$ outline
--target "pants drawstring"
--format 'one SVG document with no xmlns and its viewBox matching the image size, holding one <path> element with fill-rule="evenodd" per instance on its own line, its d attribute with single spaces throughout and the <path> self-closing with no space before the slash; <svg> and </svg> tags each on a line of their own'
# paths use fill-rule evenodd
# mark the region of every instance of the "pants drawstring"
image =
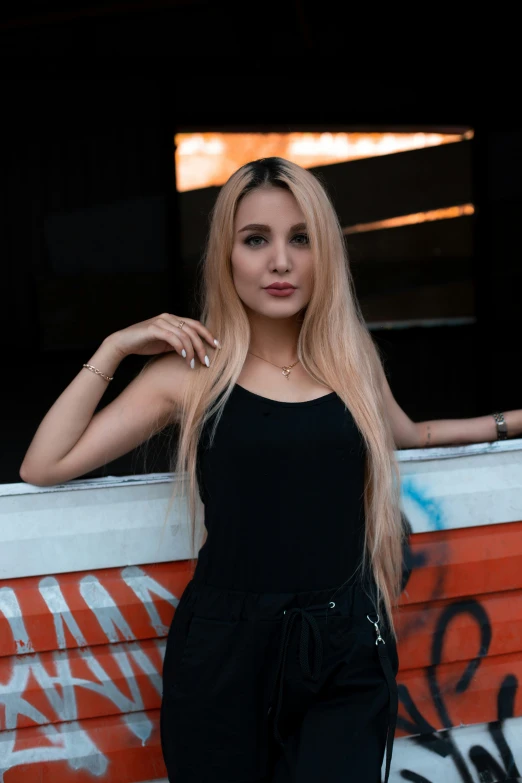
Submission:
<svg viewBox="0 0 522 783">
<path fill-rule="evenodd" d="M 299 649 L 299 661 L 304 678 L 318 681 L 322 670 L 323 650 L 319 627 L 312 611 L 318 609 L 326 611 L 336 605 L 333 601 L 326 604 L 307 607 L 306 609 L 295 607 L 289 610 L 284 610 L 284 614 L 274 687 L 271 698 L 268 714 L 272 711 L 274 693 L 277 689 L 277 701 L 273 724 L 273 730 L 276 741 L 283 747 L 283 742 L 278 729 L 278 721 L 282 703 L 283 687 L 284 679 L 283 675 L 291 629 L 297 619 L 301 618 L 301 631 Z M 310 666 L 309 644 L 311 631 L 313 635 L 313 657 L 312 666 Z"/>
<path fill-rule="evenodd" d="M 323 649 L 319 626 L 312 611 L 319 610 L 326 613 L 336 605 L 332 600 L 326 604 L 307 607 L 306 609 L 296 607 L 284 612 L 274 686 L 272 691 L 268 713 L 270 715 L 274 701 L 274 695 L 277 690 L 276 708 L 273 720 L 273 734 L 280 747 L 284 746 L 279 730 L 278 724 L 282 703 L 284 679 L 284 671 L 291 630 L 296 620 L 301 619 L 301 630 L 299 648 L 299 660 L 303 676 L 314 681 L 319 679 L 322 667 Z M 386 681 L 389 693 L 388 724 L 386 746 L 386 761 L 384 783 L 388 783 L 389 777 L 398 709 L 398 698 L 396 681 L 386 649 L 386 642 L 381 636 L 378 624 L 379 616 L 374 620 L 367 614 L 367 619 L 374 625 L 379 659 Z M 310 630 L 313 636 L 313 660 L 310 666 Z"/>
</svg>

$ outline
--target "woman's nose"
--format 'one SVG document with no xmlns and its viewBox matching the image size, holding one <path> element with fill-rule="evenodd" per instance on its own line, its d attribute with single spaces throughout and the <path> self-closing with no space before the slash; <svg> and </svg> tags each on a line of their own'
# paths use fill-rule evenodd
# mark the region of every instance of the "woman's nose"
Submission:
<svg viewBox="0 0 522 783">
<path fill-rule="evenodd" d="M 288 249 L 286 245 L 274 245 L 274 250 L 273 255 L 272 262 L 274 266 L 280 269 L 286 269 L 290 264 L 290 259 Z"/>
</svg>

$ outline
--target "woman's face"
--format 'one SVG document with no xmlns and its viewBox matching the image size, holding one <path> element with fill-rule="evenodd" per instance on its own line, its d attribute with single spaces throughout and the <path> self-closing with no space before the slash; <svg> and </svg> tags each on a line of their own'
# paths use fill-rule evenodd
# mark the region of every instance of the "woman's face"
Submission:
<svg viewBox="0 0 522 783">
<path fill-rule="evenodd" d="M 246 308 L 260 314 L 275 318 L 287 318 L 296 314 L 308 304 L 312 291 L 313 259 L 303 215 L 292 193 L 286 189 L 270 186 L 263 186 L 252 191 L 242 198 L 236 213 L 234 227 L 234 240 L 231 258 L 233 280 L 238 294 Z M 279 296 L 268 293 L 266 288 L 274 283 L 290 283 L 295 288 L 288 296 Z"/>
</svg>

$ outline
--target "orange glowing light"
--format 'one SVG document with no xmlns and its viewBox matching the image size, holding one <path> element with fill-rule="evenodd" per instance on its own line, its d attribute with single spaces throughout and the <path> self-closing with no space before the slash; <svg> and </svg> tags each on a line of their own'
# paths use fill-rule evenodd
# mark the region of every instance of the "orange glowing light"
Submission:
<svg viewBox="0 0 522 783">
<path fill-rule="evenodd" d="M 437 209 L 429 211 L 410 214 L 373 222 L 358 224 L 343 228 L 343 234 L 347 235 L 356 233 L 360 233 L 426 222 L 460 217 L 473 214 L 475 210 L 472 203 Z"/>
<path fill-rule="evenodd" d="M 175 135 L 175 155 L 177 190 L 180 192 L 213 186 L 220 186 L 243 164 L 262 157 L 279 156 L 297 163 L 305 168 L 330 164 L 450 143 L 459 142 L 473 137 L 473 130 L 464 130 L 457 133 L 354 133 L 350 132 L 298 133 L 180 133 Z"/>
</svg>

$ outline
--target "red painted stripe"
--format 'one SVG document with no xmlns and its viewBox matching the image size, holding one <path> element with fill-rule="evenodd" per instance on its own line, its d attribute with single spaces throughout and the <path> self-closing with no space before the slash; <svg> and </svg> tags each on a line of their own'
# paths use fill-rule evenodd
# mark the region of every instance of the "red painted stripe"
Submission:
<svg viewBox="0 0 522 783">
<path fill-rule="evenodd" d="M 430 672 L 426 669 L 416 669 L 408 671 L 401 671 L 398 681 L 401 693 L 399 715 L 411 725 L 410 730 L 397 729 L 397 737 L 425 731 L 425 727 L 415 723 L 415 714 L 419 713 L 426 722 L 435 730 L 499 720 L 499 703 L 513 701 L 513 716 L 522 716 L 522 693 L 514 684 L 522 679 L 522 658 L 518 652 L 509 655 L 500 655 L 483 659 L 482 658 L 464 690 L 460 684 L 467 667 L 468 661 L 440 665 Z M 408 707 L 414 704 L 414 711 Z"/>
<path fill-rule="evenodd" d="M 509 523 L 416 534 L 411 536 L 411 549 L 419 565 L 413 572 L 405 592 L 401 597 L 401 604 L 422 603 L 440 599 L 450 599 L 522 588 L 522 522 Z"/>
<path fill-rule="evenodd" d="M 123 717 L 103 717 L 58 726 L 52 742 L 39 728 L 32 727 L 0 734 L 0 743 L 5 743 L 0 752 L 5 757 L 7 746 L 13 750 L 8 757 L 14 765 L 5 772 L 4 783 L 92 783 L 99 780 L 105 783 L 137 783 L 166 777 L 166 770 L 162 759 L 159 736 L 159 711 L 153 710 L 134 717 L 146 722 L 141 724 L 140 728 L 147 731 L 147 737 L 140 737 L 130 731 Z M 51 760 L 65 756 L 69 753 L 68 760 Z"/>
<path fill-rule="evenodd" d="M 78 720 L 144 710 L 159 709 L 161 701 L 161 676 L 165 644 L 165 639 L 99 646 L 83 650 L 71 650 L 58 653 L 48 652 L 36 656 L 28 655 L 0 659 L 0 682 L 11 698 L 19 698 L 16 725 L 6 725 L 7 713 L 0 709 L 0 731 L 34 725 L 34 710 L 38 711 L 40 725 L 59 723 L 65 719 L 67 708 L 63 700 L 64 688 L 69 688 L 74 702 L 74 717 Z"/>
<path fill-rule="evenodd" d="M 139 639 L 153 638 L 157 635 L 143 601 L 135 593 L 122 576 L 127 569 L 99 569 L 90 574 L 82 573 L 61 574 L 54 577 L 30 577 L 0 582 L 0 587 L 4 593 L 4 602 L 15 600 L 22 614 L 23 622 L 33 649 L 19 649 L 6 616 L 1 610 L 2 604 L 0 600 L 0 657 L 27 652 L 37 652 L 58 649 L 54 618 L 41 593 L 41 586 L 51 579 L 56 583 L 87 644 L 95 645 L 108 643 L 107 636 L 95 615 L 81 594 L 81 581 L 87 577 L 93 577 L 110 596 L 121 612 L 132 632 L 132 638 Z M 164 588 L 178 600 L 190 578 L 190 564 L 187 560 L 177 562 L 140 566 L 139 570 Z M 169 628 L 175 607 L 167 600 L 152 594 L 151 598 L 165 627 Z M 65 648 L 73 648 L 78 646 L 70 631 L 64 626 Z"/>
</svg>

